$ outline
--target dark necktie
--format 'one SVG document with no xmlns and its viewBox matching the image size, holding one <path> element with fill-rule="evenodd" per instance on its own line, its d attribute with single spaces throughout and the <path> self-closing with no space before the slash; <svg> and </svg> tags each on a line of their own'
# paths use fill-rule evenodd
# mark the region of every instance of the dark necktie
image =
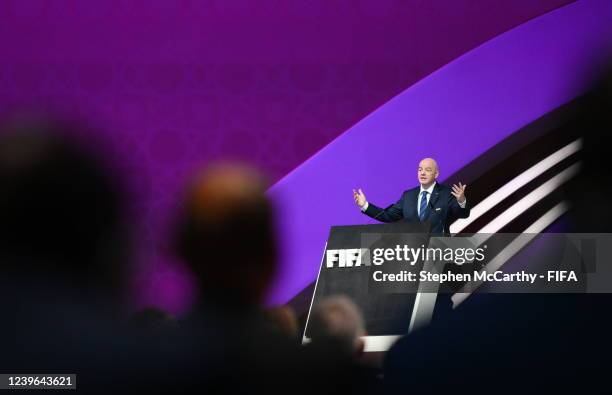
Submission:
<svg viewBox="0 0 612 395">
<path fill-rule="evenodd" d="M 421 198 L 419 216 L 421 222 L 426 218 L 429 210 L 428 211 L 427 196 L 428 192 L 426 191 L 422 191 L 421 194 Z"/>
</svg>

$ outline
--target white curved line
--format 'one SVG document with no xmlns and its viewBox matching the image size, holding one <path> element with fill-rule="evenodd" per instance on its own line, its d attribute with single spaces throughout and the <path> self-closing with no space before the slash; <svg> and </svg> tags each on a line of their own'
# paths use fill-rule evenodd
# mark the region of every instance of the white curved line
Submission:
<svg viewBox="0 0 612 395">
<path fill-rule="evenodd" d="M 550 225 L 568 210 L 570 206 L 567 202 L 563 201 L 552 208 L 538 219 L 523 232 L 531 237 L 517 237 L 486 265 L 484 269 L 488 272 L 494 272 L 500 269 L 504 264 L 521 250 L 541 232 Z M 482 282 L 472 282 L 463 286 L 462 290 L 454 294 L 451 298 L 454 309 L 467 299 Z"/>
<path fill-rule="evenodd" d="M 471 209 L 470 217 L 463 219 L 459 219 L 450 225 L 450 233 L 456 233 L 460 232 L 477 219 L 505 199 L 511 194 L 551 168 L 555 165 L 571 155 L 579 151 L 582 147 L 582 139 L 577 139 L 547 157 L 513 179 L 494 192 Z"/>
</svg>

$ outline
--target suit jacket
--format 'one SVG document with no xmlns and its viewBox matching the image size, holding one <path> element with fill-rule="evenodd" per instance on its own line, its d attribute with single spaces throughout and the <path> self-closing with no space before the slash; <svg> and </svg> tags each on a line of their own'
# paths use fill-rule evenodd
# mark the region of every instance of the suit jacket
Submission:
<svg viewBox="0 0 612 395">
<path fill-rule="evenodd" d="M 467 202 L 465 208 L 461 208 L 456 199 L 451 193 L 451 188 L 437 182 L 428 203 L 429 209 L 428 216 L 423 220 L 429 222 L 430 226 L 430 233 L 437 234 L 450 234 L 449 225 L 459 218 L 467 218 L 471 211 Z M 409 222 L 420 222 L 417 209 L 420 186 L 415 188 L 405 191 L 397 202 L 383 209 L 368 202 L 368 208 L 364 213 L 369 216 L 382 222 L 394 222 L 402 220 Z"/>
</svg>

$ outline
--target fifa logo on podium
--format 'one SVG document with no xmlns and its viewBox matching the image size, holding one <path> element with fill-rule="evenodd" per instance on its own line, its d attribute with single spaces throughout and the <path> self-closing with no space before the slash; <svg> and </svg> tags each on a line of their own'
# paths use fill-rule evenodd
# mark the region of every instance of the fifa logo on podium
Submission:
<svg viewBox="0 0 612 395">
<path fill-rule="evenodd" d="M 371 266 L 370 250 L 366 248 L 362 248 L 360 249 L 337 249 L 327 250 L 326 255 L 326 268 L 341 267 L 348 267 Z"/>
</svg>

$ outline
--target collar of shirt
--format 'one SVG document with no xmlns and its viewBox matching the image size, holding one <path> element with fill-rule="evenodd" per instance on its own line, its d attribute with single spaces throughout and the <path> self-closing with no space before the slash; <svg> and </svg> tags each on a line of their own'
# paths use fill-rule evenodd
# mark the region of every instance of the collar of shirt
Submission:
<svg viewBox="0 0 612 395">
<path fill-rule="evenodd" d="M 421 184 L 419 194 L 420 196 L 424 190 L 425 191 L 429 193 L 428 194 L 427 196 L 430 196 L 432 194 L 434 187 L 435 189 L 436 181 L 434 181 L 434 182 L 429 188 L 425 189 L 424 189 Z"/>
</svg>

